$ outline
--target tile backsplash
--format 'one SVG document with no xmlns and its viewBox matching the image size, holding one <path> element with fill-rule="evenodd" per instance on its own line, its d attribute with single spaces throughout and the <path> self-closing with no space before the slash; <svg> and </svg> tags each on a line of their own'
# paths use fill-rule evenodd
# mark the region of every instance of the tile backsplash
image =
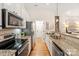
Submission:
<svg viewBox="0 0 79 59">
<path fill-rule="evenodd" d="M 8 35 L 13 33 L 16 34 L 16 38 L 20 38 L 21 36 L 21 30 L 19 29 L 4 29 L 0 30 L 0 41 L 7 40 L 3 38 L 5 37 L 3 36 Z"/>
<path fill-rule="evenodd" d="M 3 40 L 1 41 L 5 40 L 4 37 L 6 35 L 8 35 L 14 32 L 12 31 L 15 29 L 3 29 L 1 30 L 0 31 L 0 41 Z"/>
<path fill-rule="evenodd" d="M 12 33 L 12 31 L 15 29 L 3 29 L 1 30 L 0 31 L 0 36 L 5 35 Z"/>
</svg>

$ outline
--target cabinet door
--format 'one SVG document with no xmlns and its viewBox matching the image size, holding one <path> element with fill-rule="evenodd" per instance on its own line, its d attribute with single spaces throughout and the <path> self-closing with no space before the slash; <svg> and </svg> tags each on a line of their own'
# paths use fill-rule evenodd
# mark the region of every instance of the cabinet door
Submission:
<svg viewBox="0 0 79 59">
<path fill-rule="evenodd" d="M 28 50 L 29 48 L 28 56 L 30 54 L 32 47 L 31 49 L 31 45 L 32 41 L 31 43 L 31 37 L 28 38 L 29 43 L 28 43 L 29 45 Z"/>
<path fill-rule="evenodd" d="M 52 42 L 48 35 L 46 35 L 46 41 L 45 39 L 46 43 L 46 44 L 51 55 L 52 55 Z"/>
<path fill-rule="evenodd" d="M 52 41 L 53 40 L 49 39 L 49 51 L 52 56 L 53 49 L 52 51 Z"/>
<path fill-rule="evenodd" d="M 55 55 L 55 51 L 54 48 L 55 48 L 53 44 L 52 40 L 47 34 L 46 37 L 45 41 L 49 51 L 51 56 L 54 55 Z"/>
<path fill-rule="evenodd" d="M 47 47 L 49 47 L 49 43 L 48 39 L 49 39 L 47 35 L 46 34 L 46 39 L 45 40 Z"/>
<path fill-rule="evenodd" d="M 29 48 L 28 49 L 29 45 L 28 43 L 25 47 L 25 48 L 19 56 L 28 56 Z"/>
</svg>

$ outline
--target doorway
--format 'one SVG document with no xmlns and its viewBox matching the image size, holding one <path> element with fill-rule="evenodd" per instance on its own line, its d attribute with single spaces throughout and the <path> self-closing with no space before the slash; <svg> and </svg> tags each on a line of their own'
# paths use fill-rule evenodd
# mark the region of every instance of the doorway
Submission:
<svg viewBox="0 0 79 59">
<path fill-rule="evenodd" d="M 38 20 L 39 21 L 35 21 L 35 34 L 36 38 L 43 38 L 44 36 L 44 21 Z"/>
</svg>

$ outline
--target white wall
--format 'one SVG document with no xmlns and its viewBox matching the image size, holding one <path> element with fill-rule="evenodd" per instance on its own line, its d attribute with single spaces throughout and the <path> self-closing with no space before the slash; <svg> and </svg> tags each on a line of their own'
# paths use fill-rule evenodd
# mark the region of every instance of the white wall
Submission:
<svg viewBox="0 0 79 59">
<path fill-rule="evenodd" d="M 59 10 L 58 8 L 60 19 L 60 30 L 61 32 L 65 32 L 66 30 L 64 24 L 64 23 L 69 24 L 67 23 L 71 22 L 71 24 L 77 25 L 72 22 L 78 21 L 79 24 L 79 3 L 62 3 L 60 4 L 59 5 Z M 79 29 L 78 28 L 78 30 L 79 30 Z"/>
<path fill-rule="evenodd" d="M 24 20 L 23 19 L 23 23 L 24 29 L 26 26 L 26 21 L 29 21 L 30 19 L 29 13 L 28 12 L 23 5 L 22 10 L 22 16 Z"/>
</svg>

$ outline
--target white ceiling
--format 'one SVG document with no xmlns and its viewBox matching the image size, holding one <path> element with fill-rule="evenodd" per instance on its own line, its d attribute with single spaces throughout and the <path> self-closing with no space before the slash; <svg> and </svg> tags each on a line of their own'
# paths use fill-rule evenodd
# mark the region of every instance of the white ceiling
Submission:
<svg viewBox="0 0 79 59">
<path fill-rule="evenodd" d="M 43 17 L 47 18 L 45 17 L 49 17 L 53 14 L 56 15 L 56 13 L 57 9 L 56 11 L 57 7 L 56 9 L 57 5 L 56 3 L 51 4 L 53 3 L 48 4 L 44 3 L 26 3 L 28 4 L 24 4 L 26 9 L 27 11 L 28 9 L 28 13 L 29 12 L 31 17 L 33 18 L 37 17 L 36 18 L 40 17 L 44 18 Z"/>
<path fill-rule="evenodd" d="M 42 3 L 25 3 L 24 5 L 26 9 L 29 13 L 32 18 L 43 17 L 41 18 L 45 17 L 44 18 L 48 17 L 49 18 L 53 16 L 56 16 L 57 14 L 57 3 L 48 3 L 50 4 Z M 68 16 L 79 16 L 79 3 L 59 3 L 58 6 L 58 15 L 61 16 L 63 15 Z"/>
<path fill-rule="evenodd" d="M 51 4 L 43 3 L 28 3 L 24 5 L 26 6 L 25 7 L 29 9 L 40 9 L 38 8 L 45 9 L 54 9 L 52 10 L 56 9 L 56 3 L 49 3 Z"/>
<path fill-rule="evenodd" d="M 24 4 L 26 9 L 30 12 L 32 11 L 36 12 L 34 11 L 42 11 L 40 12 L 44 11 L 47 11 L 51 13 L 51 12 L 56 15 L 57 13 L 57 3 L 48 3 L 50 4 L 42 3 L 27 3 L 25 4 Z M 79 3 L 59 3 L 58 6 L 58 13 L 61 14 L 67 12 L 68 14 L 70 10 L 70 13 L 73 9 L 74 13 L 78 13 L 77 12 L 79 9 Z"/>
</svg>

